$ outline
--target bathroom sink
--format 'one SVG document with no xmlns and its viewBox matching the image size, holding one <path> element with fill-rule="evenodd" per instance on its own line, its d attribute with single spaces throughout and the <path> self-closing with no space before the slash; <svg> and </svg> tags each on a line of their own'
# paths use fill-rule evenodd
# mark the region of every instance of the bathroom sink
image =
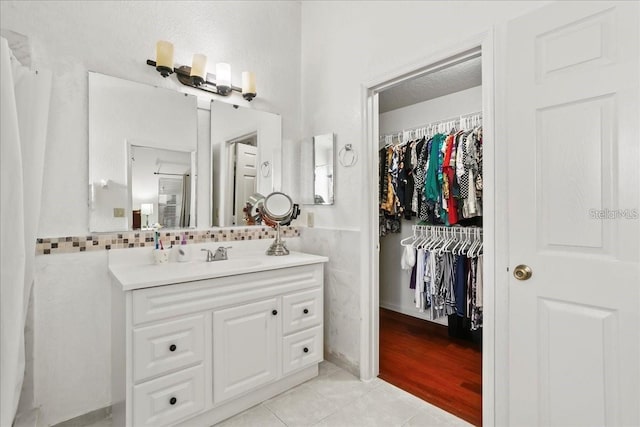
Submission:
<svg viewBox="0 0 640 427">
<path fill-rule="evenodd" d="M 199 253 L 187 262 L 169 262 L 161 264 L 149 263 L 150 258 L 149 254 L 141 254 L 140 263 L 132 262 L 125 255 L 113 254 L 114 262 L 110 264 L 110 271 L 121 285 L 123 290 L 130 290 L 193 281 L 285 268 L 300 266 L 320 262 L 326 262 L 326 258 L 294 252 L 287 256 L 267 256 L 263 250 L 257 251 L 244 250 L 229 254 L 230 259 L 226 260 L 207 262 L 205 255 Z"/>
</svg>

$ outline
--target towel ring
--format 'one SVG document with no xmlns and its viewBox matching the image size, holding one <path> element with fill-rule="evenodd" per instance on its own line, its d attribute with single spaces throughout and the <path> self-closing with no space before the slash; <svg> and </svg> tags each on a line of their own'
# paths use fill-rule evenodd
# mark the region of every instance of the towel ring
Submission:
<svg viewBox="0 0 640 427">
<path fill-rule="evenodd" d="M 356 164 L 357 160 L 357 154 L 353 148 L 352 149 L 352 144 L 346 144 L 340 149 L 338 157 L 340 164 L 344 167 L 350 167 Z"/>
<path fill-rule="evenodd" d="M 268 177 L 270 174 L 271 165 L 269 161 L 263 161 L 261 165 L 261 171 L 262 177 Z"/>
</svg>

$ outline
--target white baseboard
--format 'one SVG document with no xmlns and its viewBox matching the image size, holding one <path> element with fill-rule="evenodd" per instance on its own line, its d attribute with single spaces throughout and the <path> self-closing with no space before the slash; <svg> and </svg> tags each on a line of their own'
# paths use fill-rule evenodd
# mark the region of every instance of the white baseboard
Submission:
<svg viewBox="0 0 640 427">
<path fill-rule="evenodd" d="M 380 301 L 379 305 L 383 308 L 417 318 L 429 321 L 438 324 L 446 326 L 448 325 L 448 320 L 446 316 L 435 319 L 431 319 L 429 311 L 419 312 L 418 309 L 412 308 L 407 308 L 396 304 Z"/>
</svg>

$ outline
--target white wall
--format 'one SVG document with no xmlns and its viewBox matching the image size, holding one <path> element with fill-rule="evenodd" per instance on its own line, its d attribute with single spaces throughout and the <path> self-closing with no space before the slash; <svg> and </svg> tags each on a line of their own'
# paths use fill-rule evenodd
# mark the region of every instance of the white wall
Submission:
<svg viewBox="0 0 640 427">
<path fill-rule="evenodd" d="M 364 139 L 362 109 L 362 85 L 396 70 L 404 69 L 411 64 L 421 64 L 432 54 L 489 29 L 494 25 L 539 7 L 548 2 L 500 1 L 439 1 L 411 2 L 389 1 L 315 1 L 302 3 L 302 137 L 306 138 L 316 134 L 335 132 L 338 151 L 346 143 L 352 144 L 360 159 L 354 167 L 348 168 L 338 166 L 335 175 L 335 204 L 331 206 L 305 207 L 306 211 L 314 211 L 316 227 L 351 230 L 347 240 L 343 240 L 338 233 L 326 233 L 313 239 L 339 239 L 327 241 L 336 247 L 342 247 L 360 239 L 360 232 L 366 207 L 361 194 L 366 191 L 377 191 L 377 183 L 363 182 Z M 359 283 L 361 260 L 337 270 L 335 256 L 331 253 L 332 260 L 327 268 L 336 272 L 336 277 L 354 279 L 348 285 L 351 292 L 355 292 L 358 303 L 348 308 L 349 314 L 341 310 L 325 320 L 328 326 L 358 340 L 361 323 L 351 319 L 361 319 L 361 288 L 370 284 Z M 339 354 L 351 364 L 352 370 L 358 370 L 360 358 L 360 343 L 345 345 L 329 340 L 326 345 L 329 352 Z M 346 280 L 325 283 L 329 290 L 343 286 Z M 360 248 L 360 257 L 364 257 L 369 248 Z"/>
<path fill-rule="evenodd" d="M 469 89 L 464 90 L 394 110 L 383 113 L 379 115 L 379 131 L 381 136 L 387 134 L 426 125 L 430 123 L 453 118 L 462 115 L 472 113 L 481 112 L 482 108 L 482 90 L 480 85 Z"/>
<path fill-rule="evenodd" d="M 420 312 L 415 308 L 414 299 L 414 290 L 409 288 L 410 271 L 402 270 L 400 264 L 403 249 L 399 241 L 412 235 L 412 225 L 417 224 L 415 219 L 410 221 L 403 218 L 401 222 L 401 233 L 390 233 L 380 239 L 380 274 L 379 278 L 380 288 L 379 300 L 380 306 L 409 315 L 427 320 L 431 320 L 429 311 Z M 478 112 L 482 110 L 482 88 L 480 86 L 380 114 L 379 121 L 379 129 L 381 135 L 426 125 L 440 120 L 444 120 L 468 113 Z M 441 317 L 435 321 L 442 324 L 447 324 L 447 317 Z"/>
<path fill-rule="evenodd" d="M 272 2 L 104 1 L 82 2 L 54 1 L 1 1 L 0 6 L 0 26 L 28 36 L 33 49 L 32 63 L 34 67 L 53 70 L 53 90 L 51 100 L 39 236 L 44 237 L 83 235 L 88 232 L 88 117 L 87 70 L 94 71 L 138 82 L 184 91 L 203 97 L 203 92 L 184 88 L 174 77 L 164 79 L 144 61 L 155 58 L 155 41 L 162 39 L 174 42 L 176 63 L 190 64 L 193 52 L 208 55 L 211 72 L 216 61 L 231 63 L 233 84 L 240 85 L 240 71 L 251 70 L 256 73 L 258 97 L 249 104 L 236 93 L 225 101 L 280 114 L 283 118 L 283 137 L 285 146 L 293 146 L 300 138 L 300 4 L 296 2 Z M 38 257 L 34 297 L 34 345 L 33 368 L 35 404 L 41 406 L 44 425 L 54 424 L 110 404 L 108 306 L 104 297 L 110 286 L 107 274 L 106 253 L 82 253 Z M 282 182 L 293 182 L 291 170 L 285 170 Z M 208 146 L 203 155 L 210 156 Z"/>
</svg>

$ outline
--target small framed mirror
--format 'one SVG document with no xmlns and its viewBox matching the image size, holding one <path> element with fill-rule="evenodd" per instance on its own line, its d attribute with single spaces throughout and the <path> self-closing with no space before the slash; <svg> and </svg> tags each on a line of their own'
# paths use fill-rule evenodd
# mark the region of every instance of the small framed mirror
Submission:
<svg viewBox="0 0 640 427">
<path fill-rule="evenodd" d="M 314 191 L 313 200 L 313 204 L 322 205 L 329 205 L 334 204 L 334 133 L 319 135 L 313 137 L 313 169 L 314 173 L 313 186 Z"/>
</svg>

